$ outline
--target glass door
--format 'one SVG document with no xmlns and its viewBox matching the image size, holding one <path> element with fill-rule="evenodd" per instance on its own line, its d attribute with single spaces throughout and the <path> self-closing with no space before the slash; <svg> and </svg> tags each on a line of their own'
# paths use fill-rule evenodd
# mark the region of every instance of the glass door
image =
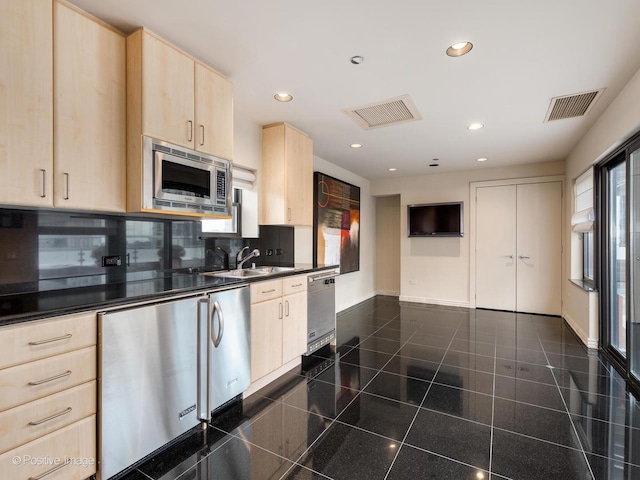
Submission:
<svg viewBox="0 0 640 480">
<path fill-rule="evenodd" d="M 607 181 L 607 237 L 608 241 L 607 250 L 607 286 L 610 329 L 609 344 L 621 358 L 626 358 L 627 351 L 626 318 L 627 305 L 626 266 L 626 203 L 627 198 L 626 161 L 623 160 L 608 170 Z"/>
<path fill-rule="evenodd" d="M 630 197 L 629 248 L 630 283 L 629 290 L 631 294 L 629 299 L 630 303 L 629 336 L 629 349 L 628 356 L 630 373 L 636 380 L 640 380 L 640 259 L 640 145 L 636 145 L 637 148 L 633 149 L 630 155 L 629 193 Z"/>
</svg>

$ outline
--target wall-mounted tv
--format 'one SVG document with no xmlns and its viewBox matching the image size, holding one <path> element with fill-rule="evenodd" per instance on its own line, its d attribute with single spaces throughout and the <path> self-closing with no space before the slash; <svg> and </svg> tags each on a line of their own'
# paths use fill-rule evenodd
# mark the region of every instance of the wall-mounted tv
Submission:
<svg viewBox="0 0 640 480">
<path fill-rule="evenodd" d="M 464 236 L 463 202 L 451 202 L 447 203 L 417 204 L 407 206 L 407 231 L 408 237 L 460 237 Z"/>
</svg>

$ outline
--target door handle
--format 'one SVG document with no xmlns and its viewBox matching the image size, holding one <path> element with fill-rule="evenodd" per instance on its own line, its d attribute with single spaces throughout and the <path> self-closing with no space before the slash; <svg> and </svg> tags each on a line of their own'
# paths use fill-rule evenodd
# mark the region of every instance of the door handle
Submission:
<svg viewBox="0 0 640 480">
<path fill-rule="evenodd" d="M 212 314 L 211 321 L 213 324 L 213 318 L 217 312 L 217 316 L 219 325 L 219 332 L 215 339 L 213 336 L 214 332 L 213 325 L 211 328 L 211 335 L 212 335 L 211 339 L 215 348 L 218 347 L 222 339 L 224 332 L 224 320 L 222 311 L 219 303 L 216 300 L 214 303 L 214 309 Z"/>
<path fill-rule="evenodd" d="M 209 364 L 211 356 L 209 338 L 210 330 L 209 326 L 210 310 L 210 306 L 209 297 L 198 299 L 197 312 L 197 386 L 196 411 L 198 420 L 208 421 L 210 409 L 209 378 Z M 204 365 L 202 347 L 204 335 L 206 335 L 207 352 L 206 357 L 207 365 Z M 206 320 L 206 327 L 203 328 L 201 309 L 202 305 L 206 305 L 207 309 Z M 203 374 L 206 375 L 205 381 L 203 382 Z M 203 395 L 203 388 L 207 390 Z"/>
<path fill-rule="evenodd" d="M 532 257 L 521 255 L 519 255 L 518 258 L 522 260 L 526 259 L 530 259 Z"/>
<path fill-rule="evenodd" d="M 513 259 L 514 259 L 514 255 L 505 255 L 504 257 L 506 258 Z"/>
</svg>

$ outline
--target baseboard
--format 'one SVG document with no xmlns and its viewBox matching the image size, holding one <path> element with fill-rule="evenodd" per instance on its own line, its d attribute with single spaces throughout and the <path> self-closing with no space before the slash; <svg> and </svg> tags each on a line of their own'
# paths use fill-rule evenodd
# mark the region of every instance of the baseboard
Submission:
<svg viewBox="0 0 640 480">
<path fill-rule="evenodd" d="M 564 319 L 573 331 L 588 349 L 598 349 L 598 339 L 589 338 L 587 334 L 582 330 L 578 324 L 567 312 L 563 311 L 562 314 L 563 319 Z"/>
<path fill-rule="evenodd" d="M 445 300 L 428 298 L 420 297 L 416 297 L 404 296 L 400 295 L 399 298 L 400 301 L 409 302 L 439 305 L 445 306 L 460 307 L 469 308 L 470 306 L 469 302 L 464 302 Z"/>
<path fill-rule="evenodd" d="M 383 290 L 379 290 L 374 294 L 377 295 L 400 297 L 400 293 L 399 291 Z"/>
<path fill-rule="evenodd" d="M 276 370 L 257 380 L 250 385 L 248 389 L 243 392 L 243 398 L 245 399 L 262 388 L 274 381 L 281 376 L 286 373 L 293 368 L 301 364 L 301 356 L 299 356 L 293 360 L 282 366 Z"/>
</svg>

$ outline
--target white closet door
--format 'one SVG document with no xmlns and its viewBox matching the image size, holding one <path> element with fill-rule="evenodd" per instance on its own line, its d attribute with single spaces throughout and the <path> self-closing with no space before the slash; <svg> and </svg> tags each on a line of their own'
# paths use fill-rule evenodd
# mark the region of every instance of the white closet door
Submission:
<svg viewBox="0 0 640 480">
<path fill-rule="evenodd" d="M 516 186 L 511 184 L 506 186 L 484 187 L 476 189 L 476 307 L 512 311 L 516 310 Z"/>
<path fill-rule="evenodd" d="M 517 286 L 516 307 L 517 311 L 556 315 L 561 315 L 561 234 L 562 212 L 562 184 L 558 182 L 517 185 Z"/>
</svg>

